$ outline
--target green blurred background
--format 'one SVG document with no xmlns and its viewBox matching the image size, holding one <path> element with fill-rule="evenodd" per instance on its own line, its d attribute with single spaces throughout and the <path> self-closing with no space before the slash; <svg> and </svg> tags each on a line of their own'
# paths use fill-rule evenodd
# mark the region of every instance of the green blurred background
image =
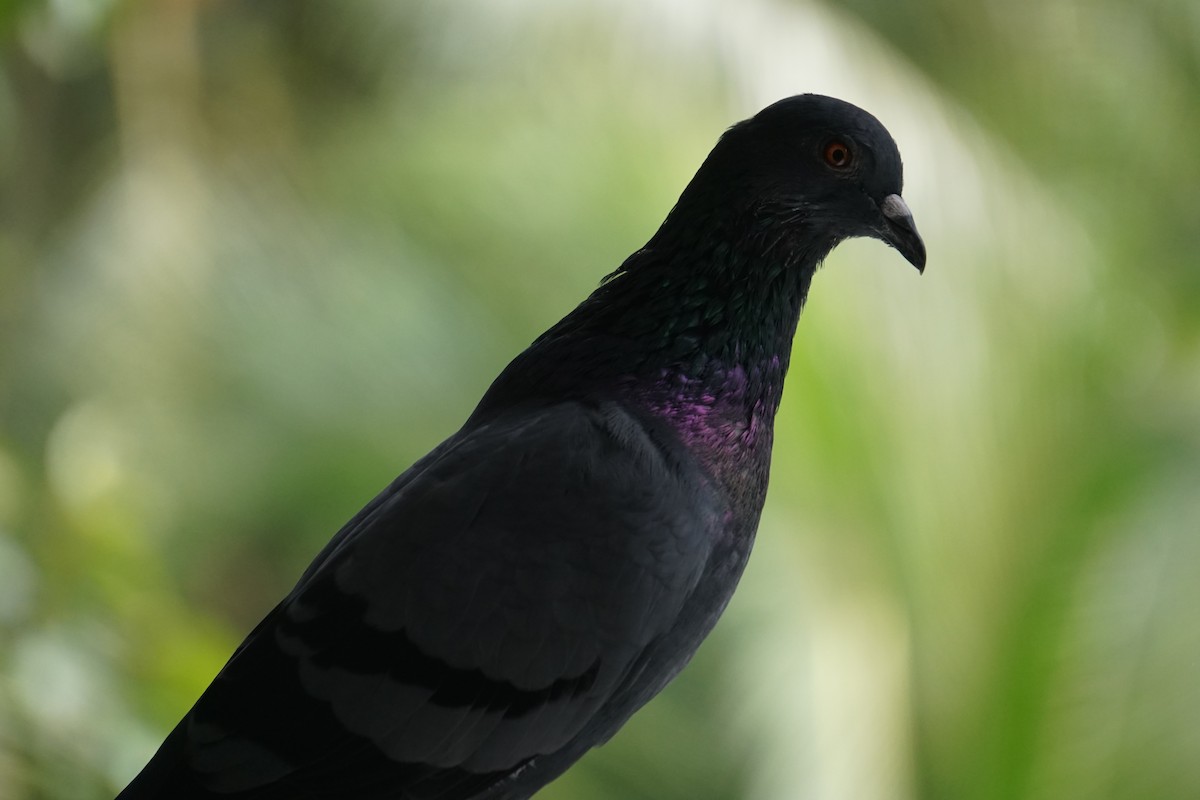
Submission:
<svg viewBox="0 0 1200 800">
<path fill-rule="evenodd" d="M 0 798 L 112 798 L 338 525 L 400 471 L 459 425 L 502 365 L 649 237 L 722 129 L 775 99 L 806 90 L 837 95 L 870 109 L 890 127 L 906 157 L 908 198 L 931 253 L 923 278 L 877 242 L 851 241 L 827 260 L 802 321 L 778 431 L 772 488 L 755 556 L 727 616 L 685 675 L 608 744 L 542 794 L 548 800 L 1043 800 L 1200 798 L 1200 4 L 1193 0 L 731 2 L 668 0 L 326 0 L 0 0 Z"/>
</svg>

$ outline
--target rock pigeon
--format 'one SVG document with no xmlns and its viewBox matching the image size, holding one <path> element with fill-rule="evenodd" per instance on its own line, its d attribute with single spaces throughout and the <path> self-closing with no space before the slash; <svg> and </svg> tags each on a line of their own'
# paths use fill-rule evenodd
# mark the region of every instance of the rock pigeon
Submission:
<svg viewBox="0 0 1200 800">
<path fill-rule="evenodd" d="M 118 800 L 521 800 L 529 797 L 614 733 L 683 669 L 727 605 L 749 556 L 767 490 L 773 430 L 797 322 L 815 271 L 834 246 L 847 237 L 875 236 L 923 271 L 926 251 L 902 194 L 902 165 L 896 145 L 878 119 L 845 101 L 802 94 L 775 103 L 724 133 L 655 234 L 573 311 L 534 341 L 497 377 L 462 428 L 399 476 L 336 534 L 287 595 L 252 632 Z"/>
</svg>

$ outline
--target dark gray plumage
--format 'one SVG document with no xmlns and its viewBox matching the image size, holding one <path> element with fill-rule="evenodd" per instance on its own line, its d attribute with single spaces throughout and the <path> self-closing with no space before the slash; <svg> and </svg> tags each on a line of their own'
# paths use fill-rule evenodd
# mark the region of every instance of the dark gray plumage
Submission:
<svg viewBox="0 0 1200 800">
<path fill-rule="evenodd" d="M 882 125 L 865 111 L 831 98 L 807 95 L 785 99 L 726 132 L 656 234 L 575 310 L 541 337 L 498 377 L 463 428 L 397 478 L 332 539 L 284 600 L 257 626 L 121 799 L 293 799 L 516 800 L 529 797 L 592 747 L 606 740 L 685 665 L 725 608 L 745 564 L 766 496 L 772 432 L 797 320 L 819 262 L 841 239 L 877 236 L 923 269 L 925 250 L 903 200 L 900 153 Z"/>
</svg>

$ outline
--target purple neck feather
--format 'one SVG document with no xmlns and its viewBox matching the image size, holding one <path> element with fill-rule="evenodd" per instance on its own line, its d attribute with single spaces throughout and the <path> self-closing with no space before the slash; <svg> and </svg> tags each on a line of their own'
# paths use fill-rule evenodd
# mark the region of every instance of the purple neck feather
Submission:
<svg viewBox="0 0 1200 800">
<path fill-rule="evenodd" d="M 769 458 L 773 437 L 773 421 L 779 405 L 787 365 L 785 356 L 774 355 L 750 366 L 710 364 L 703 375 L 693 376 L 675 369 L 666 368 L 661 371 L 657 380 L 641 389 L 639 401 L 652 413 L 668 422 L 678 433 L 682 442 L 716 474 L 743 468 L 747 461 L 757 461 Z"/>
</svg>

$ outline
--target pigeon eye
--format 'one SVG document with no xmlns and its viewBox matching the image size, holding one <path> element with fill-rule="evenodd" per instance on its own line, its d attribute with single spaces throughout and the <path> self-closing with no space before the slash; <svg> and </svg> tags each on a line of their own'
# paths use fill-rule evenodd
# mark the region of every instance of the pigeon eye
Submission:
<svg viewBox="0 0 1200 800">
<path fill-rule="evenodd" d="M 849 167 L 853 162 L 853 154 L 848 144 L 841 140 L 836 139 L 827 143 L 824 148 L 823 155 L 825 161 L 828 166 L 838 170 L 843 170 Z"/>
</svg>

